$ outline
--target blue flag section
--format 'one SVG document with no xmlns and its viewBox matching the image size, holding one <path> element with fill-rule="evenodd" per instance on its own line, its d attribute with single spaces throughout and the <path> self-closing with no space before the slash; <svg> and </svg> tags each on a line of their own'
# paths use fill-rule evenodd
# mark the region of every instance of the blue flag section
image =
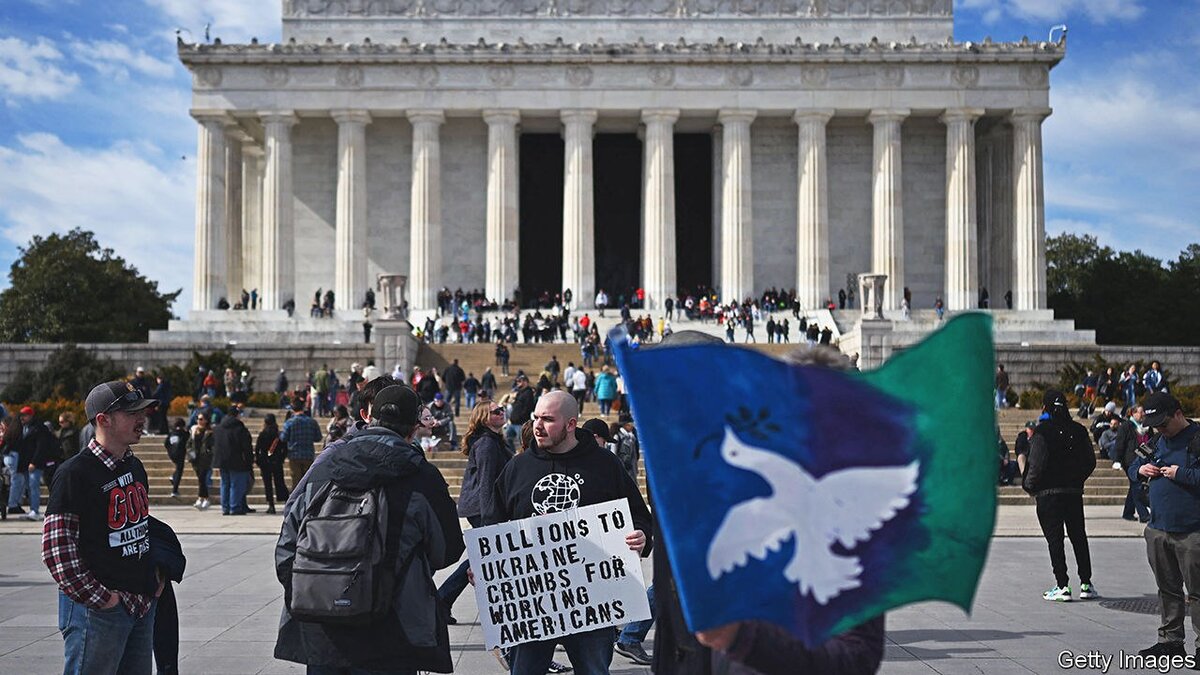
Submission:
<svg viewBox="0 0 1200 675">
<path fill-rule="evenodd" d="M 633 348 L 618 330 L 611 337 L 641 441 L 655 514 L 659 520 L 689 627 L 699 631 L 742 620 L 765 620 L 786 627 L 810 648 L 893 607 L 925 599 L 944 599 L 969 611 L 994 527 L 996 507 L 991 319 L 979 313 L 956 318 L 925 340 L 869 374 L 794 366 L 748 348 L 714 344 Z"/>
</svg>

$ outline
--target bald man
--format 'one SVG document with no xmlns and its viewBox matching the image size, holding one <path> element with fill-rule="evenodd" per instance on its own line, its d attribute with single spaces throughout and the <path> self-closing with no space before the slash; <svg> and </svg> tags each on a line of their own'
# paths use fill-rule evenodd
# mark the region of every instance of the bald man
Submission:
<svg viewBox="0 0 1200 675">
<path fill-rule="evenodd" d="M 650 514 L 636 484 L 613 454 L 596 443 L 593 434 L 578 427 L 578 403 L 569 393 L 555 390 L 547 393 L 538 400 L 533 413 L 535 446 L 508 462 L 495 484 L 494 510 L 483 514 L 484 524 L 505 522 L 618 499 L 627 498 L 635 529 L 625 538 L 629 547 L 644 557 L 650 554 L 652 543 L 647 535 L 651 530 Z M 577 675 L 608 675 L 617 631 L 610 627 L 568 636 L 557 640 L 564 647 Z M 511 650 L 509 660 L 512 675 L 544 675 L 552 659 L 556 640 L 520 644 Z M 572 488 L 565 491 L 572 499 L 562 501 L 563 490 L 534 490 L 539 482 L 552 474 L 555 482 L 569 484 Z"/>
</svg>

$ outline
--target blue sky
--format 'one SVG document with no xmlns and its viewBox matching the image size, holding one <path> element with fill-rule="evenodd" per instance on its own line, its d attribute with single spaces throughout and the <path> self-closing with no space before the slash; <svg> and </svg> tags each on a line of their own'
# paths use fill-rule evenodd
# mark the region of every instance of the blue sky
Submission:
<svg viewBox="0 0 1200 675">
<path fill-rule="evenodd" d="M 96 232 L 102 244 L 114 249 L 166 290 L 184 289 L 175 313 L 182 314 L 190 307 L 196 128 L 188 113 L 191 80 L 175 56 L 175 29 L 183 27 L 199 40 L 206 23 L 226 43 L 280 38 L 280 0 L 0 0 L 0 289 L 8 285 L 7 268 L 33 235 L 82 227 Z M 1052 24 L 1070 25 L 1068 58 L 1051 73 L 1053 114 L 1044 127 L 1048 232 L 1091 233 L 1118 250 L 1141 249 L 1157 257 L 1173 260 L 1186 245 L 1200 239 L 1200 0 L 955 0 L 955 37 L 962 42 L 991 36 L 994 40 L 1045 39 Z"/>
</svg>

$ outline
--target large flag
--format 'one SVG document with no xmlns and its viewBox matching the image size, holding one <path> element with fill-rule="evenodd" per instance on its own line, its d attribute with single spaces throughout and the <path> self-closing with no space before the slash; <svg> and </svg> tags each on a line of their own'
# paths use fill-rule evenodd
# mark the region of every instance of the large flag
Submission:
<svg viewBox="0 0 1200 675">
<path fill-rule="evenodd" d="M 785 626 L 812 647 L 889 609 L 920 600 L 943 599 L 969 612 L 995 523 L 997 470 L 993 401 L 994 363 L 990 316 L 970 314 L 953 319 L 923 342 L 893 357 L 878 370 L 863 373 L 794 366 L 747 348 L 710 344 L 636 349 L 614 335 L 616 355 L 641 440 L 655 514 L 659 519 L 689 627 L 698 631 L 741 620 L 761 619 Z"/>
</svg>

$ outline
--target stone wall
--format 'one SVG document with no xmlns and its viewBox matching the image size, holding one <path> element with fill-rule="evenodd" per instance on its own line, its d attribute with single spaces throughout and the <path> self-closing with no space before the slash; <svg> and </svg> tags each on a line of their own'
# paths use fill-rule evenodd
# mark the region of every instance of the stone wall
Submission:
<svg viewBox="0 0 1200 675">
<path fill-rule="evenodd" d="M 375 345 L 356 344 L 351 345 L 239 345 L 232 348 L 234 358 L 247 363 L 257 379 L 256 388 L 261 391 L 270 391 L 279 368 L 285 368 L 290 382 L 294 384 L 303 381 L 305 373 L 326 363 L 344 375 L 348 375 L 350 364 L 356 362 L 364 365 L 375 356 Z M 78 346 L 112 360 L 131 374 L 139 366 L 151 370 L 164 365 L 184 366 L 193 352 L 210 353 L 220 347 L 214 345 L 125 344 L 82 344 Z M 6 386 L 20 369 L 40 370 L 50 354 L 61 346 L 56 344 L 0 344 L 0 388 Z M 394 364 L 388 364 L 385 369 L 390 372 Z M 385 364 L 377 364 L 382 370 Z"/>
<path fill-rule="evenodd" d="M 333 288 L 335 280 L 335 245 L 338 131 L 336 123 L 328 118 L 305 118 L 293 128 L 293 157 L 295 287 L 296 311 L 306 315 L 314 293 L 319 287 L 323 291 Z M 372 168 L 368 165 L 368 175 Z"/>
<path fill-rule="evenodd" d="M 368 269 L 368 283 L 373 287 L 378 274 L 409 274 L 410 246 L 411 156 L 412 128 L 405 118 L 378 117 L 367 128 L 367 180 L 368 256 L 370 261 Z"/>
<path fill-rule="evenodd" d="M 751 127 L 752 163 L 752 217 L 753 231 L 754 289 L 758 292 L 770 287 L 792 288 L 796 282 L 797 218 L 797 126 L 787 118 L 766 118 L 755 121 Z"/>
<path fill-rule="evenodd" d="M 442 193 L 442 283 L 450 289 L 483 289 L 485 285 L 486 234 L 487 148 L 487 127 L 481 118 L 448 118 L 441 129 Z"/>
<path fill-rule="evenodd" d="M 942 295 L 945 281 L 944 265 L 946 240 L 945 227 L 946 127 L 933 117 L 909 117 L 902 127 L 902 154 L 904 226 L 904 254 L 905 284 L 913 292 L 912 308 L 932 308 L 937 296 Z"/>
<path fill-rule="evenodd" d="M 1064 346 L 1036 345 L 1031 347 L 1009 346 L 997 346 L 997 363 L 1003 364 L 1010 376 L 1010 383 L 1020 391 L 1032 386 L 1035 382 L 1050 383 L 1057 381 L 1059 369 L 1065 364 L 1072 362 L 1083 364 L 1091 363 L 1095 355 L 1099 354 L 1109 363 L 1126 365 L 1142 359 L 1147 365 L 1151 360 L 1158 359 L 1172 380 L 1183 385 L 1200 385 L 1200 347 L 1136 346 Z"/>
<path fill-rule="evenodd" d="M 873 130 L 864 118 L 834 118 L 827 126 L 827 165 L 829 232 L 829 297 L 836 299 L 838 289 L 845 287 L 847 274 L 870 271 L 871 260 L 872 182 L 871 167 L 873 155 Z"/>
</svg>

